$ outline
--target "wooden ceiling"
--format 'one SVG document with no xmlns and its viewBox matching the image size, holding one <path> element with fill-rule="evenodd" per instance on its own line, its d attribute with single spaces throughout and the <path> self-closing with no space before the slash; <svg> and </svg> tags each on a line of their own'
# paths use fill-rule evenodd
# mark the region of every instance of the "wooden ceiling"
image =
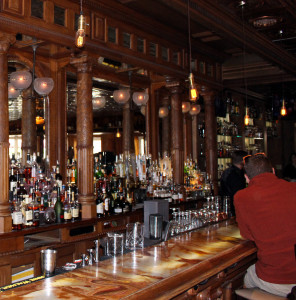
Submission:
<svg viewBox="0 0 296 300">
<path fill-rule="evenodd" d="M 224 87 L 243 89 L 246 77 L 248 81 L 248 89 L 261 94 L 264 99 L 271 89 L 275 89 L 277 82 L 280 89 L 283 82 L 294 82 L 296 77 L 296 0 L 247 0 L 243 1 L 231 0 L 190 0 L 190 23 L 192 47 L 192 51 L 207 54 L 211 53 L 213 58 L 216 54 L 223 64 L 223 71 Z M 188 0 L 154 0 L 152 5 L 151 0 L 116 0 L 121 4 L 141 14 L 151 17 L 157 22 L 175 30 L 184 36 L 188 35 Z M 295 95 L 294 84 L 287 84 L 287 88 Z"/>
</svg>

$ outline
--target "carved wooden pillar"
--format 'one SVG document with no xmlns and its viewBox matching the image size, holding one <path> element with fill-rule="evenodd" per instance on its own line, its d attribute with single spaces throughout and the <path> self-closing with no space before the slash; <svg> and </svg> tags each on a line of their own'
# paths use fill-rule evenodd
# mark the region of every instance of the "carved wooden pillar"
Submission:
<svg viewBox="0 0 296 300">
<path fill-rule="evenodd" d="M 158 91 L 155 90 L 153 85 L 152 83 L 150 90 L 151 91 L 150 98 L 150 121 L 151 145 L 150 149 L 152 158 L 152 160 L 157 160 L 158 158 L 158 140 L 159 136 L 158 115 L 158 105 L 157 101 L 158 95 Z"/>
<path fill-rule="evenodd" d="M 2 233 L 11 231 L 11 215 L 9 207 L 9 122 L 8 99 L 8 73 L 7 52 L 11 44 L 15 43 L 15 37 L 11 35 L 0 34 L 0 109 L 1 113 L 0 122 L 0 232 Z"/>
<path fill-rule="evenodd" d="M 63 177 L 63 181 L 66 180 L 66 161 L 67 151 L 66 147 L 67 137 L 67 124 L 66 89 L 66 72 L 65 67 L 70 61 L 64 61 L 61 63 L 56 59 L 50 59 L 50 76 L 54 81 L 54 90 L 44 99 L 46 108 L 45 125 L 46 147 L 46 153 L 49 157 L 51 167 L 59 161 L 60 167 L 60 172 Z M 55 56 L 61 49 L 57 46 L 51 46 L 51 55 Z"/>
<path fill-rule="evenodd" d="M 93 122 L 92 99 L 92 64 L 86 55 L 80 58 L 72 59 L 71 63 L 77 67 L 77 152 L 78 160 L 77 158 L 78 178 L 79 200 L 82 206 L 82 219 L 96 217 L 96 210 L 95 201 L 93 193 Z"/>
<path fill-rule="evenodd" d="M 198 160 L 198 116 L 194 115 L 193 117 L 192 115 L 192 156 L 193 160 Z"/>
<path fill-rule="evenodd" d="M 166 86 L 169 90 L 171 94 L 171 129 L 170 133 L 171 139 L 171 156 L 173 172 L 173 179 L 176 184 L 184 184 L 184 160 L 183 137 L 183 132 L 182 111 L 182 107 L 181 90 L 180 83 L 176 81 L 176 82 L 168 78 Z"/>
<path fill-rule="evenodd" d="M 149 99 L 145 107 L 145 120 L 146 138 L 146 153 L 147 155 L 151 153 L 151 93 L 149 93 Z"/>
<path fill-rule="evenodd" d="M 218 189 L 217 166 L 217 125 L 215 111 L 215 107 L 214 103 L 215 99 L 213 92 L 208 92 L 204 94 L 205 116 L 205 133 L 206 131 L 205 140 L 206 166 L 207 173 L 210 174 L 214 185 L 214 192 L 216 196 L 218 193 Z"/>
<path fill-rule="evenodd" d="M 25 166 L 27 153 L 33 154 L 37 149 L 37 143 L 36 120 L 36 100 L 33 93 L 32 86 L 22 92 L 22 115 L 24 116 L 22 119 L 22 162 Z"/>
<path fill-rule="evenodd" d="M 166 152 L 167 155 L 170 155 L 170 113 L 167 117 L 163 118 L 162 119 L 162 129 L 161 140 L 162 154 L 163 158 Z M 169 94 L 167 89 L 163 88 L 161 88 L 160 93 L 160 100 L 161 106 L 168 108 L 169 108 L 170 102 Z"/>
<path fill-rule="evenodd" d="M 130 98 L 128 102 L 124 104 L 123 109 L 123 120 L 122 124 L 123 128 L 123 136 L 122 140 L 123 146 L 122 145 L 123 153 L 125 154 L 130 153 L 130 154 L 135 152 L 134 141 L 134 115 L 132 111 L 131 110 L 131 100 Z"/>
<path fill-rule="evenodd" d="M 191 160 L 193 156 L 192 153 L 192 116 L 188 113 L 184 114 L 183 115 L 183 129 L 184 147 L 184 160 L 188 159 L 186 158 L 191 158 Z"/>
</svg>

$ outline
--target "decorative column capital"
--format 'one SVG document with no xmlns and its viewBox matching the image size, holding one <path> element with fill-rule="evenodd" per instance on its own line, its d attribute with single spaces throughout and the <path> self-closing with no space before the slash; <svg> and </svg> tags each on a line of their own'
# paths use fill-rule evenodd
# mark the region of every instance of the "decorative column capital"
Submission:
<svg viewBox="0 0 296 300">
<path fill-rule="evenodd" d="M 77 72 L 80 73 L 91 73 L 92 71 L 93 65 L 95 64 L 95 60 L 87 54 L 85 53 L 78 57 L 72 57 L 70 60 L 70 64 L 74 65 L 77 69 Z"/>
<path fill-rule="evenodd" d="M 172 93 L 181 93 L 183 88 L 183 84 L 180 80 L 170 77 L 166 77 L 166 88 Z"/>
<path fill-rule="evenodd" d="M 4 33 L 0 33 L 0 53 L 6 53 L 11 45 L 15 43 L 16 39 L 14 35 Z"/>
</svg>

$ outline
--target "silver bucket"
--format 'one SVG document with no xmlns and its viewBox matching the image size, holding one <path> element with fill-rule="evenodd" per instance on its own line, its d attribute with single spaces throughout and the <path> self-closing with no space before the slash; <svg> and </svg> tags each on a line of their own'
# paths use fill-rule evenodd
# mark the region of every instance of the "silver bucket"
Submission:
<svg viewBox="0 0 296 300">
<path fill-rule="evenodd" d="M 53 275 L 54 275 L 55 271 L 56 263 L 56 255 L 57 251 L 52 249 L 44 249 L 46 250 L 41 250 L 41 269 L 42 273 L 45 277 L 49 277 Z"/>
</svg>

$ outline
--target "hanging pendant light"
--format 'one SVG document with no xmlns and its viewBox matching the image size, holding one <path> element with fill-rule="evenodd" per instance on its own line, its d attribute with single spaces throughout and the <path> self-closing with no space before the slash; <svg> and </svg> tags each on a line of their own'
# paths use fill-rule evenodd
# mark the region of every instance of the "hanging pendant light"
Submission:
<svg viewBox="0 0 296 300">
<path fill-rule="evenodd" d="M 189 78 L 189 98 L 191 101 L 195 101 L 198 97 L 198 93 L 194 83 L 194 77 L 191 66 L 192 57 L 191 40 L 191 35 L 190 16 L 190 0 L 187 0 L 187 8 L 188 26 L 188 39 L 189 57 L 189 71 L 190 69 Z"/>
<path fill-rule="evenodd" d="M 168 108 L 166 107 L 160 107 L 159 110 L 159 118 L 164 118 L 168 116 L 169 112 Z"/>
<path fill-rule="evenodd" d="M 285 105 L 285 101 L 283 98 L 282 103 L 282 105 L 280 113 L 281 113 L 281 116 L 286 116 L 287 112 Z"/>
<path fill-rule="evenodd" d="M 10 82 L 8 85 L 8 98 L 10 99 L 17 98 L 19 96 L 20 92 L 20 91 L 15 88 Z"/>
<path fill-rule="evenodd" d="M 149 99 L 149 97 L 148 93 L 144 92 L 134 92 L 133 95 L 133 100 L 135 104 L 139 106 L 143 105 L 147 105 L 146 104 Z"/>
<path fill-rule="evenodd" d="M 130 91 L 127 89 L 122 89 L 120 90 L 115 90 L 113 93 L 113 97 L 115 101 L 119 104 L 123 104 L 127 103 L 128 99 L 129 101 L 130 95 Z"/>
<path fill-rule="evenodd" d="M 192 72 L 189 74 L 190 90 L 190 99 L 191 101 L 195 101 L 197 99 L 198 95 L 197 91 L 195 87 L 194 80 L 194 76 Z"/>
<path fill-rule="evenodd" d="M 78 48 L 82 48 L 85 44 L 85 37 L 86 39 L 85 30 L 85 18 L 83 14 L 82 7 L 82 0 L 80 2 L 80 15 L 78 21 L 78 29 L 75 36 L 75 44 Z"/>
<path fill-rule="evenodd" d="M 106 97 L 102 96 L 98 97 L 97 97 L 92 100 L 93 102 L 93 106 L 95 109 L 99 109 L 104 108 L 104 107 L 106 103 Z"/>
<path fill-rule="evenodd" d="M 186 113 L 189 112 L 191 107 L 189 102 L 183 101 L 182 104 L 182 113 Z"/>
<path fill-rule="evenodd" d="M 245 117 L 244 118 L 244 122 L 245 126 L 248 126 L 250 121 L 250 118 L 248 112 L 248 108 L 246 105 Z"/>
<path fill-rule="evenodd" d="M 189 114 L 193 116 L 197 115 L 199 114 L 201 109 L 200 105 L 193 104 L 190 109 Z"/>
<path fill-rule="evenodd" d="M 18 90 L 22 90 L 26 89 L 31 85 L 32 81 L 32 76 L 30 72 L 28 71 L 15 71 L 17 72 L 12 72 L 10 78 L 11 83 L 14 87 L 14 88 Z"/>
<path fill-rule="evenodd" d="M 116 134 L 116 138 L 120 138 L 121 136 L 119 129 L 118 127 Z"/>
<path fill-rule="evenodd" d="M 34 89 L 38 94 L 42 96 L 46 96 L 52 91 L 54 86 L 54 82 L 52 78 L 42 77 L 44 78 L 36 78 L 34 81 Z"/>
</svg>

